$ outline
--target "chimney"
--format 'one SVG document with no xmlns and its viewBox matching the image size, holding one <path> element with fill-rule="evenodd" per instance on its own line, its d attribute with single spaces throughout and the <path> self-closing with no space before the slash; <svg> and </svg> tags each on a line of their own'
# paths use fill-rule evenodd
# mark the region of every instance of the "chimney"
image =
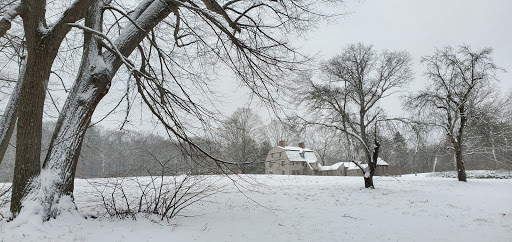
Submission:
<svg viewBox="0 0 512 242">
<path fill-rule="evenodd" d="M 279 141 L 278 145 L 282 147 L 285 147 L 286 145 L 286 141 Z"/>
<path fill-rule="evenodd" d="M 305 149 L 305 143 L 304 142 L 300 142 L 298 145 L 300 148 Z"/>
</svg>

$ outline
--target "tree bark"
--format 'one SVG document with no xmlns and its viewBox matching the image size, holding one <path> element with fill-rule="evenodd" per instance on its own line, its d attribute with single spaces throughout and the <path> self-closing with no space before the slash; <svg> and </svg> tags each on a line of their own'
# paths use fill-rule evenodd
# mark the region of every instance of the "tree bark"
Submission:
<svg viewBox="0 0 512 242">
<path fill-rule="evenodd" d="M 17 82 L 12 94 L 11 95 L 3 116 L 0 121 L 0 165 L 2 161 L 9 144 L 11 138 L 13 133 L 17 118 L 17 109 L 19 102 L 22 87 L 26 64 L 25 60 L 23 60 Z"/>
<path fill-rule="evenodd" d="M 458 176 L 458 180 L 466 182 L 467 180 L 465 169 L 465 166 L 463 160 L 463 155 L 462 153 L 464 137 L 463 138 L 464 132 L 464 130 L 468 120 L 466 116 L 466 112 L 467 112 L 465 104 L 461 104 L 458 110 L 461 117 L 460 118 L 460 125 L 457 131 L 457 141 L 455 142 L 454 149 L 455 147 L 456 164 Z M 471 89 L 467 92 L 470 93 Z"/>
<path fill-rule="evenodd" d="M 365 186 L 365 188 L 370 188 L 374 189 L 373 176 L 374 176 L 377 165 L 378 157 L 380 148 L 380 144 L 376 139 L 375 142 L 375 146 L 373 154 L 371 159 L 368 165 L 368 172 L 367 170 L 364 176 Z"/>
<path fill-rule="evenodd" d="M 42 127 L 42 120 L 46 87 L 50 73 L 52 64 L 55 57 L 56 53 L 48 53 L 46 48 L 34 48 L 28 49 L 27 60 L 27 65 L 20 96 L 17 112 L 18 119 L 17 128 L 17 141 L 15 165 L 10 210 L 15 217 L 21 209 L 21 201 L 24 196 L 24 192 L 27 185 L 30 181 L 40 173 L 41 165 L 41 149 Z"/>
<path fill-rule="evenodd" d="M 455 150 L 456 165 L 458 177 L 458 180 L 466 182 L 467 180 L 467 179 L 464 162 L 463 163 L 462 149 L 461 147 L 457 147 Z"/>
<path fill-rule="evenodd" d="M 110 73 L 99 52 L 99 47 L 91 34 L 87 33 L 84 38 L 84 52 L 78 76 L 72 89 L 65 103 L 57 122 L 47 155 L 43 164 L 43 172 L 40 177 L 27 187 L 27 201 L 35 201 L 42 206 L 39 212 L 44 220 L 57 216 L 61 211 L 55 208 L 54 204 L 59 203 L 62 196 L 67 195 L 72 197 L 74 176 L 82 142 L 84 135 L 93 113 L 97 105 L 102 98 L 108 91 L 111 79 Z M 102 1 L 97 1 L 90 7 L 95 14 L 101 14 Z M 101 25 L 101 22 L 91 24 L 93 28 L 97 25 Z M 94 18 L 99 21 L 102 18 Z M 86 19 L 87 25 L 90 19 Z"/>
<path fill-rule="evenodd" d="M 51 68 L 58 52 L 60 45 L 70 28 L 67 23 L 76 21 L 83 17 L 84 7 L 88 5 L 90 0 L 78 0 L 64 12 L 57 23 L 48 28 L 45 20 L 46 0 L 26 0 L 21 3 L 25 11 L 19 13 L 22 19 L 26 42 L 27 52 L 26 68 L 23 77 L 23 84 L 21 88 L 19 100 L 16 111 L 18 117 L 16 158 L 10 209 L 15 218 L 22 208 L 22 199 L 28 194 L 30 184 L 41 172 L 41 152 L 42 120 L 46 88 L 48 84 Z"/>
</svg>

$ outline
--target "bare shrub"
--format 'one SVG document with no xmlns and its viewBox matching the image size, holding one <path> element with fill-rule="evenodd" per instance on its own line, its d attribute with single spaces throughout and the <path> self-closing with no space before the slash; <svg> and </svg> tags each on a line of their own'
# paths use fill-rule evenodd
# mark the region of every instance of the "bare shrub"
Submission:
<svg viewBox="0 0 512 242">
<path fill-rule="evenodd" d="M 105 211 L 105 215 L 122 219 L 131 218 L 136 220 L 138 214 L 144 214 L 148 217 L 156 216 L 160 221 L 165 219 L 168 221 L 185 209 L 201 200 L 206 198 L 221 191 L 221 187 L 216 186 L 216 181 L 220 178 L 213 176 L 203 176 L 182 175 L 178 176 L 159 176 L 137 177 L 131 177 L 100 179 L 93 180 L 89 182 L 93 187 Z"/>
</svg>

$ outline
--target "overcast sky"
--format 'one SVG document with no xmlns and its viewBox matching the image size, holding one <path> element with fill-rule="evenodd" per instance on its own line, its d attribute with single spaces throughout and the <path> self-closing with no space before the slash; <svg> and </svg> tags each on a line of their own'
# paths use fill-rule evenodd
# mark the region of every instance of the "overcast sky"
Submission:
<svg viewBox="0 0 512 242">
<path fill-rule="evenodd" d="M 344 47 L 348 44 L 360 42 L 374 45 L 375 50 L 407 50 L 413 58 L 415 78 L 409 89 L 416 90 L 424 87 L 425 79 L 422 75 L 424 69 L 419 61 L 421 56 L 432 54 L 436 47 L 442 47 L 448 45 L 456 46 L 463 44 L 469 45 L 474 49 L 489 47 L 494 48 L 494 58 L 497 65 L 508 70 L 508 73 L 500 73 L 501 85 L 505 91 L 512 88 L 512 32 L 510 28 L 512 23 L 512 0 L 367 0 L 363 1 L 347 0 L 346 5 L 339 11 L 348 13 L 334 22 L 320 25 L 317 31 L 311 33 L 302 41 L 297 44 L 308 54 L 319 54 L 320 59 L 328 59 L 341 52 Z M 244 89 L 236 89 L 230 84 L 218 86 L 225 98 L 225 103 L 220 106 L 227 116 L 231 114 L 236 108 L 248 104 L 244 100 Z M 385 106 L 390 116 L 402 115 L 401 107 L 397 95 L 384 101 L 381 106 Z M 264 108 L 256 109 L 268 122 L 270 116 Z M 113 117 L 115 126 L 120 124 L 118 118 Z M 102 124 L 109 127 L 109 121 Z M 145 122 L 146 129 L 151 129 Z M 95 114 L 96 118 L 103 115 Z"/>
<path fill-rule="evenodd" d="M 512 87 L 512 0 L 346 0 L 346 4 L 336 9 L 346 14 L 334 21 L 327 23 L 319 24 L 317 31 L 310 32 L 304 40 L 300 40 L 294 45 L 302 47 L 302 51 L 310 55 L 319 54 L 320 59 L 326 60 L 341 52 L 346 45 L 359 42 L 366 44 L 372 44 L 376 50 L 407 50 L 413 58 L 415 78 L 409 89 L 404 91 L 417 90 L 424 87 L 426 78 L 422 75 L 424 68 L 419 61 L 422 56 L 433 54 L 436 47 L 440 48 L 447 45 L 456 46 L 463 44 L 470 45 L 474 50 L 491 46 L 494 50 L 494 59 L 496 64 L 509 72 L 498 74 L 503 92 L 511 91 Z M 235 88 L 232 83 L 218 82 L 216 89 L 222 93 L 218 96 L 224 97 L 224 103 L 217 106 L 227 115 L 231 114 L 238 107 L 245 106 L 248 102 L 245 97 L 246 90 Z M 156 123 L 149 113 L 134 109 L 130 116 L 131 123 L 126 127 L 132 129 L 141 129 L 152 131 Z M 386 108 L 390 116 L 398 116 L 403 114 L 397 95 L 384 101 L 381 106 Z M 125 114 L 121 109 L 101 122 L 102 126 L 116 129 L 120 127 Z M 111 100 L 102 100 L 102 106 L 106 108 L 98 108 L 93 117 L 94 122 L 103 118 L 118 101 L 118 97 Z M 252 107 L 268 122 L 271 116 L 264 108 Z M 0 106 L 3 110 L 6 100 L 0 100 Z"/>
<path fill-rule="evenodd" d="M 512 39 L 512 0 L 506 0 L 370 0 L 362 1 L 348 0 L 346 6 L 347 15 L 339 19 L 336 23 L 324 26 L 318 31 L 310 34 L 310 39 L 302 44 L 307 52 L 312 53 L 318 52 L 325 58 L 329 58 L 340 52 L 346 44 L 361 42 L 374 45 L 375 49 L 404 50 L 408 51 L 414 59 L 416 75 L 416 81 L 420 82 L 426 79 L 422 76 L 423 68 L 419 62 L 421 56 L 432 54 L 436 47 L 442 47 L 448 45 L 457 46 L 463 44 L 469 45 L 475 49 L 486 47 L 493 47 L 495 63 L 499 66 L 508 70 L 508 73 L 500 74 L 501 85 L 509 89 L 512 88 Z"/>
<path fill-rule="evenodd" d="M 415 78 L 407 91 L 418 90 L 424 87 L 426 79 L 423 75 L 424 69 L 419 60 L 422 56 L 431 55 L 435 49 L 450 45 L 455 47 L 461 45 L 470 45 L 474 50 L 489 47 L 494 49 L 493 56 L 496 64 L 508 72 L 498 72 L 499 84 L 504 92 L 512 90 L 512 0 L 361 0 L 347 0 L 345 6 L 339 10 L 347 13 L 335 21 L 320 25 L 317 31 L 309 33 L 306 38 L 298 43 L 303 52 L 312 55 L 317 53 L 320 59 L 326 60 L 341 52 L 346 45 L 359 42 L 373 45 L 376 50 L 404 50 L 409 52 L 413 59 Z M 243 92 L 233 93 L 232 89 L 226 89 L 227 103 L 226 107 L 227 115 L 239 106 L 243 106 Z M 403 115 L 398 94 L 383 101 L 380 105 L 385 107 L 390 116 L 396 116 Z M 262 107 L 258 111 L 266 120 L 269 116 Z"/>
<path fill-rule="evenodd" d="M 360 42 L 374 45 L 375 50 L 407 50 L 413 58 L 415 76 L 415 80 L 410 86 L 410 90 L 417 90 L 424 87 L 425 79 L 423 75 L 424 68 L 419 61 L 422 56 L 429 55 L 437 48 L 449 45 L 456 46 L 464 44 L 469 45 L 474 49 L 489 47 L 494 49 L 494 60 L 498 66 L 506 69 L 507 73 L 498 73 L 504 91 L 512 89 L 512 0 L 374 0 L 352 1 L 348 0 L 346 6 L 347 14 L 334 23 L 324 26 L 318 31 L 310 34 L 309 38 L 302 45 L 308 53 L 319 53 L 323 59 L 328 59 L 341 52 L 344 47 L 348 44 Z M 397 115 L 401 112 L 395 97 L 386 101 L 392 108 L 388 112 Z"/>
</svg>

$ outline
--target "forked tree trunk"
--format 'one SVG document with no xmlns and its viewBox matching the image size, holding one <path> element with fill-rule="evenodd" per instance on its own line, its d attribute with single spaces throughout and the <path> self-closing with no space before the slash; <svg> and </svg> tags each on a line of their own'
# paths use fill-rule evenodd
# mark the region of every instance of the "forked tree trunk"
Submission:
<svg viewBox="0 0 512 242">
<path fill-rule="evenodd" d="M 26 188 L 27 193 L 23 205 L 31 203 L 33 211 L 27 211 L 27 215 L 37 213 L 45 220 L 59 215 L 63 207 L 76 210 L 76 207 L 56 206 L 63 201 L 72 201 L 73 181 L 82 142 L 88 125 L 97 105 L 108 91 L 111 80 L 123 62 L 119 57 L 111 52 L 99 53 L 100 49 L 95 37 L 89 33 L 85 34 L 84 53 L 79 73 L 72 90 L 67 99 L 57 123 L 40 176 Z M 147 31 L 153 28 L 170 13 L 176 6 L 160 1 L 154 1 L 149 5 L 141 3 L 144 8 L 140 10 L 134 18 L 138 28 L 132 25 L 128 27 L 120 34 L 119 41 L 114 42 L 123 55 L 129 56 L 146 35 Z M 100 30 L 101 24 L 102 1 L 96 1 L 89 9 L 85 24 L 91 29 Z"/>
<path fill-rule="evenodd" d="M 59 50 L 60 45 L 70 28 L 67 23 L 78 21 L 84 13 L 84 6 L 88 5 L 90 0 L 84 0 L 76 1 L 64 12 L 59 20 L 49 27 L 46 23 L 46 0 L 32 0 L 30 1 L 21 1 L 19 15 L 22 19 L 27 52 L 25 70 L 19 74 L 23 79 L 18 104 L 14 106 L 17 119 L 17 140 L 15 170 L 11 200 L 11 211 L 15 217 L 21 209 L 21 201 L 29 191 L 28 184 L 34 180 L 41 170 L 41 153 L 42 119 L 46 89 L 50 74 L 52 65 Z M 9 142 L 4 137 L 1 142 Z"/>
<path fill-rule="evenodd" d="M 60 212 L 54 205 L 60 203 L 63 196 L 68 195 L 72 197 L 75 171 L 83 139 L 93 113 L 97 105 L 107 92 L 110 84 L 111 78 L 108 68 L 99 52 L 99 46 L 91 34 L 86 34 L 84 38 L 84 51 L 79 73 L 72 89 L 65 103 L 57 122 L 47 155 L 43 164 L 43 169 L 40 176 L 27 187 L 27 193 L 25 199 L 28 203 L 35 203 L 37 212 L 45 220 L 57 216 Z M 101 18 L 92 18 L 99 15 L 92 15 L 91 19 L 86 17 L 86 24 L 93 29 L 101 28 Z M 100 1 L 96 1 L 88 10 L 94 14 L 101 14 L 102 5 Z M 30 213 L 35 211 L 27 211 Z"/>
</svg>

